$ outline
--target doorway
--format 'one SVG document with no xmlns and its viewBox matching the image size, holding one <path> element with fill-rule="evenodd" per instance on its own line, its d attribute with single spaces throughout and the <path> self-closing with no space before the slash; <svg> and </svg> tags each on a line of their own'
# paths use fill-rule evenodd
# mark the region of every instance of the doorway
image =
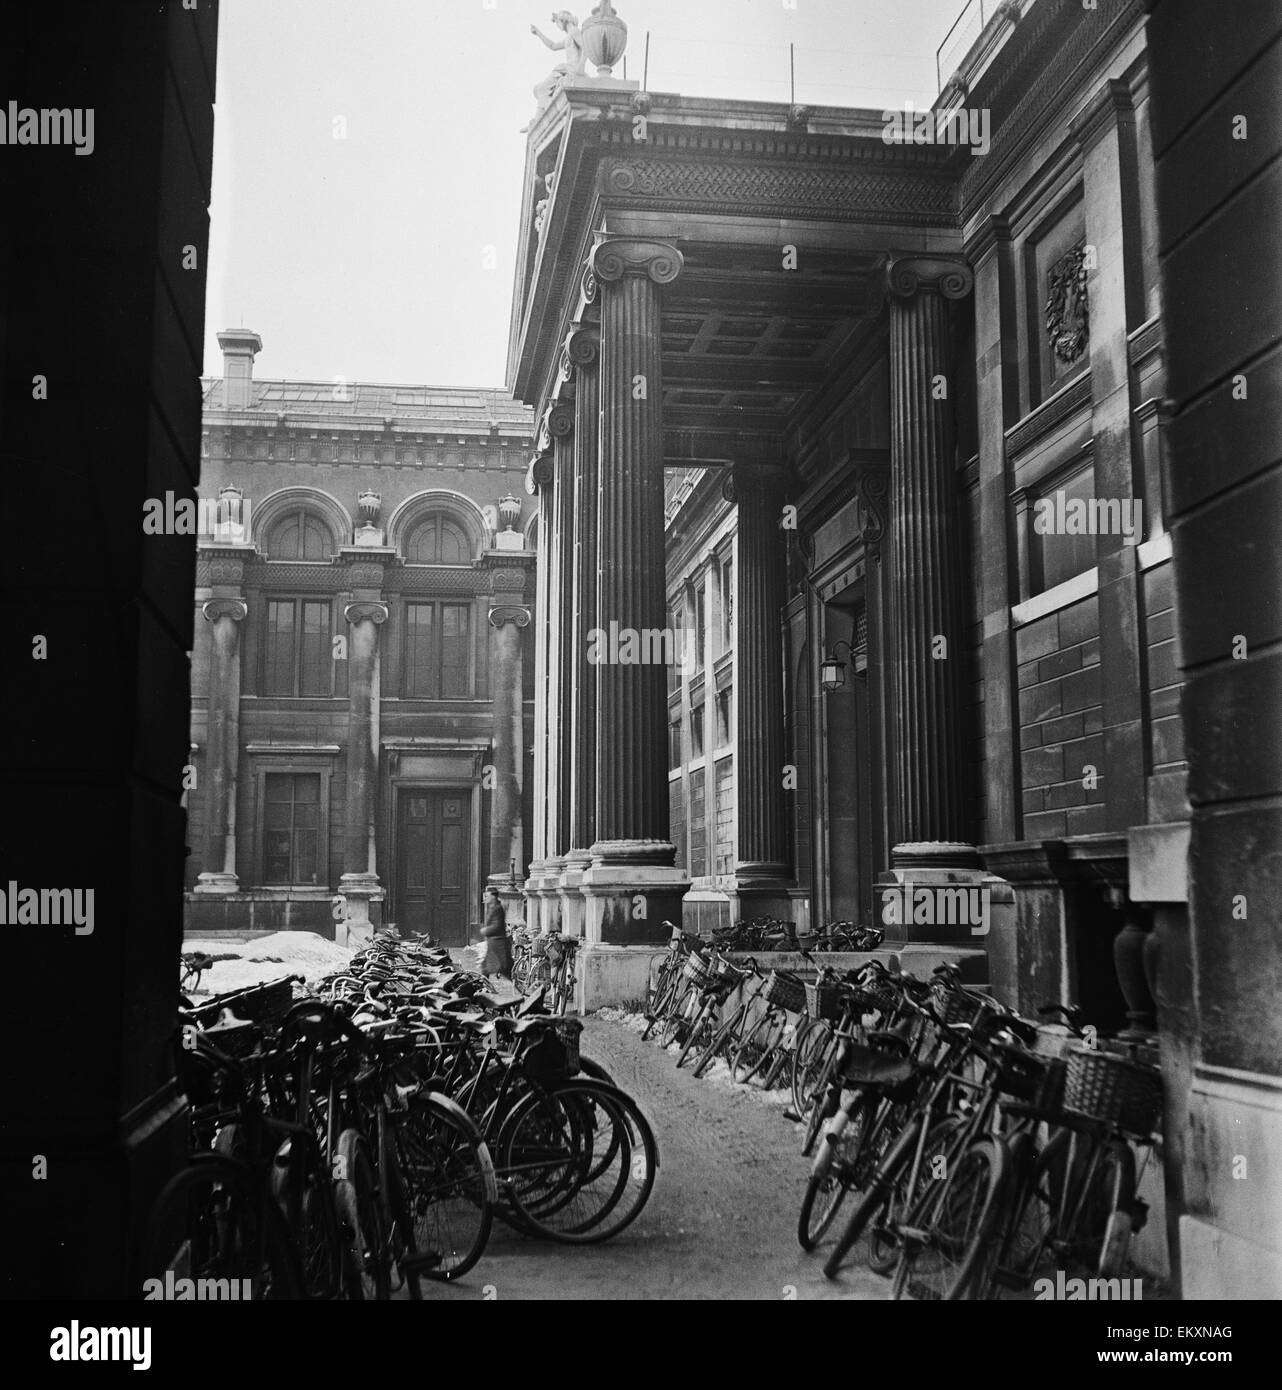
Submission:
<svg viewBox="0 0 1282 1390">
<path fill-rule="evenodd" d="M 467 885 L 469 880 L 468 835 L 470 796 L 465 790 L 400 788 L 397 807 L 396 923 L 402 932 L 428 932 L 443 946 L 468 945 L 468 912 Z"/>
</svg>

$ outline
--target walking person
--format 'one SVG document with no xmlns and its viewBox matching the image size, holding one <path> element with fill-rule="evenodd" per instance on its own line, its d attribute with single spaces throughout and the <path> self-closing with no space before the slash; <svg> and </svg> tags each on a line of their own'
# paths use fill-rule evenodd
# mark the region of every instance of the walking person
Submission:
<svg viewBox="0 0 1282 1390">
<path fill-rule="evenodd" d="M 485 952 L 481 967 L 481 973 L 486 976 L 497 974 L 510 980 L 512 969 L 512 958 L 510 941 L 508 936 L 505 911 L 497 890 L 493 885 L 488 885 L 484 893 L 484 912 L 482 935 L 485 941 Z"/>
</svg>

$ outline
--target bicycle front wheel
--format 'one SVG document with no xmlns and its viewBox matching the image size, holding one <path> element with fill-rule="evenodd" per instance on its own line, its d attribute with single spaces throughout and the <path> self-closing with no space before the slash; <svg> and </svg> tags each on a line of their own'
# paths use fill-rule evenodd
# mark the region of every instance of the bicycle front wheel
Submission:
<svg viewBox="0 0 1282 1390">
<path fill-rule="evenodd" d="M 859 1157 L 867 1139 L 870 1108 L 866 1096 L 861 1094 L 839 1110 L 822 1136 L 799 1214 L 798 1242 L 806 1252 L 813 1251 L 829 1228 L 856 1179 Z"/>
</svg>

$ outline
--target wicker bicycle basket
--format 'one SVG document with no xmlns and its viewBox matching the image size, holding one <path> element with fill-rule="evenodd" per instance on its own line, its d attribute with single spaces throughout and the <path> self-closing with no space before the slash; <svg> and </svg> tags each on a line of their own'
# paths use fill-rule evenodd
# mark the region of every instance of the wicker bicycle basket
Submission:
<svg viewBox="0 0 1282 1390">
<path fill-rule="evenodd" d="M 805 983 L 806 1008 L 811 1016 L 832 1021 L 838 1020 L 842 1015 L 846 1001 L 854 992 L 840 981 L 818 981 Z"/>
<path fill-rule="evenodd" d="M 547 940 L 546 936 L 539 934 L 535 934 L 529 942 L 529 949 L 531 957 L 540 958 L 545 957 Z"/>
<path fill-rule="evenodd" d="M 995 1086 L 999 1093 L 1030 1102 L 1038 1098 L 1048 1064 L 1047 1059 L 1026 1051 L 1021 1048 L 1000 1043 L 992 1043 L 992 1047 L 996 1060 Z"/>
<path fill-rule="evenodd" d="M 885 1014 L 893 1012 L 899 1004 L 900 1000 L 899 995 L 892 985 L 880 982 L 866 987 L 862 990 L 868 1010 L 876 1009 Z"/>
<path fill-rule="evenodd" d="M 763 992 L 763 996 L 767 1002 L 790 1012 L 802 1012 L 806 1004 L 806 991 L 804 983 L 796 976 L 788 972 L 772 971 Z"/>
<path fill-rule="evenodd" d="M 973 1021 L 982 1008 L 982 1001 L 965 990 L 950 990 L 944 996 L 941 1002 L 940 1012 L 944 1022 L 952 1026 Z"/>
<path fill-rule="evenodd" d="M 692 952 L 685 960 L 681 969 L 683 976 L 694 985 L 701 986 L 711 983 L 715 977 L 713 967 L 706 957 L 696 952 Z"/>
<path fill-rule="evenodd" d="M 1114 1054 L 1083 1047 L 1075 1047 L 1068 1050 L 1064 1097 L 1064 1109 L 1104 1121 L 1127 1133 L 1148 1138 L 1157 1127 L 1163 1102 L 1162 1078 L 1158 1069 Z"/>
<path fill-rule="evenodd" d="M 566 1018 L 557 1018 L 554 1023 L 555 1034 L 565 1049 L 567 1071 L 567 1075 L 576 1075 L 581 1070 L 580 1037 L 583 1025 L 578 1019 Z"/>
<path fill-rule="evenodd" d="M 237 1019 L 255 1024 L 267 1031 L 273 1030 L 289 1011 L 294 1001 L 292 978 L 287 977 L 212 997 L 193 1012 L 194 1020 L 203 1028 L 215 1024 L 223 1010 L 229 1008 Z"/>
</svg>

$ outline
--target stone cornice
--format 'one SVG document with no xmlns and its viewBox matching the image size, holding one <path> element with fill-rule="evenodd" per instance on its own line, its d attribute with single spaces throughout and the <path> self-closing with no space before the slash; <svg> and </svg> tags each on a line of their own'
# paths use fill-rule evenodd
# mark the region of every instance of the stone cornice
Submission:
<svg viewBox="0 0 1282 1390">
<path fill-rule="evenodd" d="M 488 622 L 497 630 L 509 623 L 513 623 L 519 628 L 523 629 L 529 626 L 531 619 L 530 609 L 521 606 L 511 605 L 504 605 L 489 609 Z"/>
<path fill-rule="evenodd" d="M 1121 122 L 1134 116 L 1134 104 L 1129 84 L 1120 78 L 1110 78 L 1105 81 L 1086 104 L 1069 122 L 1069 131 L 1083 149 L 1090 147 Z"/>
<path fill-rule="evenodd" d="M 1013 459 L 1065 420 L 1090 405 L 1092 398 L 1091 374 L 1088 370 L 1077 380 L 1062 388 L 1005 434 L 1008 457 Z"/>
<path fill-rule="evenodd" d="M 248 606 L 244 598 L 215 598 L 205 603 L 202 608 L 203 617 L 210 622 L 214 622 L 223 617 L 229 617 L 235 622 L 242 622 L 247 615 Z"/>
<path fill-rule="evenodd" d="M 977 265 L 991 254 L 999 245 L 1008 246 L 1013 238 L 1008 220 L 1004 216 L 992 215 L 982 220 L 964 247 L 966 257 L 973 265 Z"/>
<path fill-rule="evenodd" d="M 892 297 L 910 298 L 922 291 L 938 292 L 947 299 L 958 300 L 967 297 L 974 288 L 974 276 L 969 266 L 962 260 L 948 257 L 892 254 L 887 266 L 887 284 Z"/>
<path fill-rule="evenodd" d="M 646 276 L 658 286 L 672 284 L 680 275 L 684 267 L 684 257 L 676 246 L 668 242 L 619 237 L 607 237 L 593 248 L 589 258 L 589 266 L 598 285 L 619 283 L 628 275 Z"/>
</svg>

